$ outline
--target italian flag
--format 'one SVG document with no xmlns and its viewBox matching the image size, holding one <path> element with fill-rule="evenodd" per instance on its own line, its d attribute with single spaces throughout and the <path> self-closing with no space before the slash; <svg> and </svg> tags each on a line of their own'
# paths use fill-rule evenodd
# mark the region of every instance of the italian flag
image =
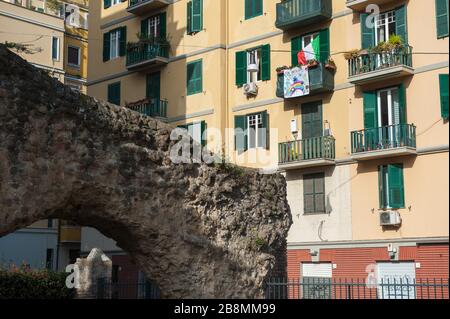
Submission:
<svg viewBox="0 0 450 319">
<path fill-rule="evenodd" d="M 308 60 L 319 60 L 320 54 L 320 41 L 319 36 L 316 36 L 312 42 L 306 46 L 303 50 L 298 53 L 298 64 L 301 65 L 306 65 Z"/>
</svg>

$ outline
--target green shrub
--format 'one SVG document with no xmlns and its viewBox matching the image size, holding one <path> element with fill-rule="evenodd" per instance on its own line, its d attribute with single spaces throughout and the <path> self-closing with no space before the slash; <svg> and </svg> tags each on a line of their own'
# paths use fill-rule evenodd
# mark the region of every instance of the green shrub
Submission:
<svg viewBox="0 0 450 319">
<path fill-rule="evenodd" d="M 0 270 L 0 299 L 72 299 L 75 295 L 75 290 L 66 287 L 65 281 L 68 274 L 66 273 L 58 273 L 50 271 L 8 271 Z"/>
</svg>

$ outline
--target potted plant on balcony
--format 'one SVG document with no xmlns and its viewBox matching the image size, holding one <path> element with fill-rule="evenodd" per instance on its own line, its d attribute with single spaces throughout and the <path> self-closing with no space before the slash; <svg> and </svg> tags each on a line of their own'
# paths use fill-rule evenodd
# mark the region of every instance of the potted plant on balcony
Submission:
<svg viewBox="0 0 450 319">
<path fill-rule="evenodd" d="M 319 65 L 319 61 L 318 61 L 315 59 L 310 59 L 312 60 L 308 60 L 307 63 L 308 68 L 314 68 L 318 66 Z"/>
<path fill-rule="evenodd" d="M 360 55 L 361 50 L 357 49 L 353 49 L 353 50 L 348 51 L 344 53 L 344 58 L 347 60 L 349 60 L 359 57 Z"/>
<path fill-rule="evenodd" d="M 327 61 L 326 60 L 324 67 L 325 65 L 325 68 L 332 71 L 333 72 L 335 72 L 337 68 L 337 67 L 334 61 L 330 56 Z"/>
<path fill-rule="evenodd" d="M 289 69 L 289 67 L 287 66 L 282 66 L 280 67 L 279 67 L 276 69 L 277 75 L 283 75 L 285 70 Z"/>
</svg>

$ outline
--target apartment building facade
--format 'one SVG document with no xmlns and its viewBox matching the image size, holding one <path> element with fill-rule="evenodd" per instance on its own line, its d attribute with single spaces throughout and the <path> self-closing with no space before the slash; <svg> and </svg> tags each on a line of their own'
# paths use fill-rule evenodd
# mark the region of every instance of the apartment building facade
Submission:
<svg viewBox="0 0 450 319">
<path fill-rule="evenodd" d="M 0 5 L 0 43 L 8 42 L 20 45 L 24 50 L 17 51 L 21 56 L 35 66 L 46 71 L 52 76 L 76 90 L 86 93 L 88 41 L 87 25 L 89 0 L 81 0 L 54 1 L 46 0 L 1 0 Z M 6 266 L 13 264 L 17 266 L 23 265 L 33 268 L 46 268 L 64 270 L 66 265 L 73 262 L 80 255 L 81 228 L 64 221 L 50 219 L 37 222 L 30 226 L 0 239 L 0 263 Z"/>
<path fill-rule="evenodd" d="M 160 118 L 173 125 L 187 128 L 193 137 L 215 152 L 225 151 L 227 157 L 239 165 L 281 171 L 286 175 L 289 201 L 294 221 L 288 240 L 288 278 L 366 278 L 368 269 L 376 269 L 381 277 L 417 279 L 424 278 L 448 278 L 448 1 L 330 0 L 179 0 L 106 0 L 91 3 L 89 30 L 90 37 L 88 94 Z"/>
</svg>

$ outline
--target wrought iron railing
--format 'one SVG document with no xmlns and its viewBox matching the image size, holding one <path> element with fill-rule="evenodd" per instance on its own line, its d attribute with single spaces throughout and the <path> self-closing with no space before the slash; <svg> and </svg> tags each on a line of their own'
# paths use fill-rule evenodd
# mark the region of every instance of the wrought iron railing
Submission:
<svg viewBox="0 0 450 319">
<path fill-rule="evenodd" d="M 136 111 L 142 114 L 153 117 L 159 117 L 166 118 L 167 116 L 168 101 L 166 100 L 152 99 L 146 99 L 136 103 L 135 103 L 127 105 L 128 108 L 134 111 Z"/>
<path fill-rule="evenodd" d="M 144 43 L 141 45 L 137 45 L 133 47 L 128 49 L 127 54 L 127 59 L 126 64 L 128 67 L 134 65 L 150 60 L 157 58 L 157 57 L 168 58 L 169 51 L 169 47 L 167 45 L 159 44 L 152 44 Z"/>
<path fill-rule="evenodd" d="M 334 70 L 327 68 L 323 63 L 319 63 L 319 64 L 313 67 L 308 67 L 309 83 L 310 95 L 325 92 L 330 92 L 334 90 L 334 80 L 335 74 Z M 280 72 L 277 77 L 277 81 L 276 96 L 284 99 L 284 72 Z"/>
<path fill-rule="evenodd" d="M 352 153 L 368 152 L 378 150 L 392 149 L 402 147 L 407 147 L 416 148 L 416 126 L 409 124 L 397 124 L 399 125 L 394 125 L 362 130 L 351 132 L 351 143 Z"/>
<path fill-rule="evenodd" d="M 161 299 L 161 293 L 160 289 L 156 283 L 152 281 L 148 280 L 144 282 L 114 282 L 101 278 L 93 285 L 94 298 L 99 299 Z"/>
<path fill-rule="evenodd" d="M 286 0 L 276 4 L 276 12 L 277 16 L 276 23 L 277 27 L 282 27 L 287 26 L 290 24 L 296 24 L 316 18 L 325 17 L 331 17 L 332 13 L 332 0 Z"/>
<path fill-rule="evenodd" d="M 130 0 L 129 2 L 129 6 L 127 7 L 132 7 L 136 5 L 138 5 L 142 3 L 154 1 L 155 0 Z"/>
<path fill-rule="evenodd" d="M 282 143 L 279 144 L 279 163 L 285 163 L 296 162 L 305 160 L 322 159 L 335 159 L 335 141 L 334 137 L 330 136 L 324 137 L 317 137 L 294 141 Z"/>
<path fill-rule="evenodd" d="M 350 77 L 355 76 L 362 75 L 370 72 L 382 70 L 393 67 L 398 66 L 405 66 L 412 67 L 412 46 L 405 46 L 403 47 L 397 48 L 390 51 L 376 53 L 374 52 L 369 52 L 350 59 L 348 61 L 349 75 Z"/>
<path fill-rule="evenodd" d="M 270 279 L 266 282 L 265 291 L 266 298 L 271 299 L 449 299 L 449 282 L 448 278 L 428 279 L 418 279 L 396 278 L 398 279 L 380 278 L 372 283 L 368 283 L 366 278 L 353 278 L 349 279 L 339 278 L 315 278 L 310 277 L 299 279 L 280 279 L 274 278 Z"/>
</svg>

